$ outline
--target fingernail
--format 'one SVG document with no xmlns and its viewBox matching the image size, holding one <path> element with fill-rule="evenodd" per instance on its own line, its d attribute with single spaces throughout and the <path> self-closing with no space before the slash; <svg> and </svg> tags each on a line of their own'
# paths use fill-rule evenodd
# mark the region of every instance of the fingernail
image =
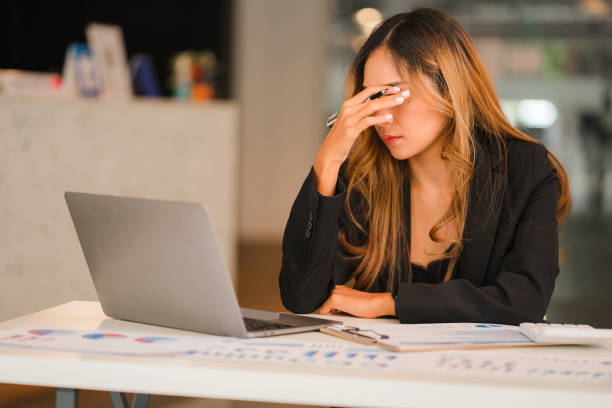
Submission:
<svg viewBox="0 0 612 408">
<path fill-rule="evenodd" d="M 402 92 L 401 95 L 405 97 L 408 97 L 410 95 L 410 91 L 408 90 L 406 90 Z"/>
<path fill-rule="evenodd" d="M 389 120 L 393 118 L 393 115 L 391 114 L 386 114 L 386 119 Z"/>
<path fill-rule="evenodd" d="M 400 87 L 398 86 L 393 86 L 393 90 L 396 92 L 399 92 L 400 91 Z"/>
<path fill-rule="evenodd" d="M 400 102 L 404 102 L 404 97 L 398 97 L 397 96 L 396 101 L 402 103 Z"/>
</svg>

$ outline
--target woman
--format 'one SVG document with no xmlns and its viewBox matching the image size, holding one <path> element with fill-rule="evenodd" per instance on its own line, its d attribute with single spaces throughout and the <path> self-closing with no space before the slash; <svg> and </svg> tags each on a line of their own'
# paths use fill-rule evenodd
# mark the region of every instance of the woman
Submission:
<svg viewBox="0 0 612 408">
<path fill-rule="evenodd" d="M 283 304 L 295 313 L 309 313 L 319 309 L 322 314 L 344 313 L 362 317 L 396 316 L 402 323 L 470 321 L 514 324 L 543 320 L 559 269 L 558 226 L 570 212 L 568 177 L 558 160 L 540 144 L 511 126 L 503 115 L 491 81 L 467 33 L 450 15 L 431 9 L 418 9 L 386 19 L 370 36 L 355 58 L 347 82 L 347 99 L 316 156 L 314 164 L 295 201 L 284 234 L 282 267 L 279 280 Z M 380 98 L 368 99 L 383 89 L 387 91 Z M 345 284 L 354 280 L 353 289 Z"/>
</svg>

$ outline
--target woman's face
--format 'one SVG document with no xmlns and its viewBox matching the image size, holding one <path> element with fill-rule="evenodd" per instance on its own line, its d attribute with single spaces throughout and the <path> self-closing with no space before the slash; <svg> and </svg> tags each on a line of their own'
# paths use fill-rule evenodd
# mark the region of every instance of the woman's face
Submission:
<svg viewBox="0 0 612 408">
<path fill-rule="evenodd" d="M 441 149 L 441 142 L 440 138 L 441 132 L 449 119 L 444 114 L 431 108 L 424 93 L 410 82 L 409 74 L 400 74 L 396 69 L 394 64 L 385 48 L 379 48 L 372 53 L 366 61 L 364 69 L 364 79 L 363 86 L 398 85 L 403 90 L 410 89 L 410 96 L 402 103 L 393 107 L 377 111 L 374 115 L 383 115 L 391 113 L 393 117 L 391 122 L 375 126 L 378 135 L 386 145 L 393 157 L 399 160 L 410 159 L 424 152 Z"/>
</svg>

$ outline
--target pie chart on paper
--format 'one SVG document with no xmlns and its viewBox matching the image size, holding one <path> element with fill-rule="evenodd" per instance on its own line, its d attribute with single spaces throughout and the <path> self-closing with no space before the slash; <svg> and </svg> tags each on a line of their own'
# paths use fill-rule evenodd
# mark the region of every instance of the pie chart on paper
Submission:
<svg viewBox="0 0 612 408">
<path fill-rule="evenodd" d="M 87 334 L 82 336 L 83 338 L 88 339 L 94 340 L 105 339 L 116 339 L 125 338 L 126 336 L 121 334 L 107 333 L 93 333 L 91 334 Z"/>
<path fill-rule="evenodd" d="M 42 329 L 34 329 L 32 330 L 28 330 L 28 333 L 34 335 L 42 336 L 51 334 L 56 335 L 62 335 L 71 334 L 74 332 L 67 330 L 62 330 Z"/>
<path fill-rule="evenodd" d="M 169 337 L 165 337 L 147 336 L 148 337 L 144 337 L 136 338 L 135 340 L 136 342 L 145 343 L 167 342 L 173 342 L 177 340 L 177 339 Z"/>
</svg>

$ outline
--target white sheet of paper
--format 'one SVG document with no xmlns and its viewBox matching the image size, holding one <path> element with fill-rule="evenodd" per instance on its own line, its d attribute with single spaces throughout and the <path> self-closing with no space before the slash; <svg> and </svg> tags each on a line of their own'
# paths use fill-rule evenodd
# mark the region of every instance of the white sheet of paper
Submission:
<svg viewBox="0 0 612 408">
<path fill-rule="evenodd" d="M 403 349 L 431 348 L 437 346 L 503 345 L 502 344 L 512 345 L 529 344 L 534 342 L 519 332 L 519 326 L 479 323 L 433 323 L 431 324 L 384 324 L 373 326 L 351 326 L 357 329 L 356 333 L 374 338 L 380 343 Z M 330 329 L 342 331 L 352 327 L 345 325 L 343 326 L 331 326 Z M 382 335 L 387 335 L 388 339 L 381 338 Z"/>
<path fill-rule="evenodd" d="M 363 346 L 353 343 L 321 343 L 288 341 L 280 337 L 261 339 L 242 339 L 214 336 L 154 336 L 150 334 L 124 331 L 116 332 L 82 331 L 22 327 L 11 329 L 0 330 L 0 353 L 6 348 L 13 348 L 112 355 L 170 358 L 180 360 L 224 363 L 235 362 L 258 365 L 265 364 L 317 367 L 344 370 L 360 370 L 403 373 L 426 373 L 460 377 L 495 378 L 514 378 L 532 381 L 583 382 L 612 386 L 612 358 L 586 358 L 569 355 L 539 355 L 537 349 L 528 354 L 510 354 L 499 351 L 482 350 L 474 351 L 444 351 L 413 353 L 395 353 L 371 346 Z M 462 323 L 452 329 L 460 331 L 466 328 Z M 420 335 L 425 336 L 428 329 L 424 327 Z M 382 332 L 385 325 L 375 327 Z"/>
</svg>

